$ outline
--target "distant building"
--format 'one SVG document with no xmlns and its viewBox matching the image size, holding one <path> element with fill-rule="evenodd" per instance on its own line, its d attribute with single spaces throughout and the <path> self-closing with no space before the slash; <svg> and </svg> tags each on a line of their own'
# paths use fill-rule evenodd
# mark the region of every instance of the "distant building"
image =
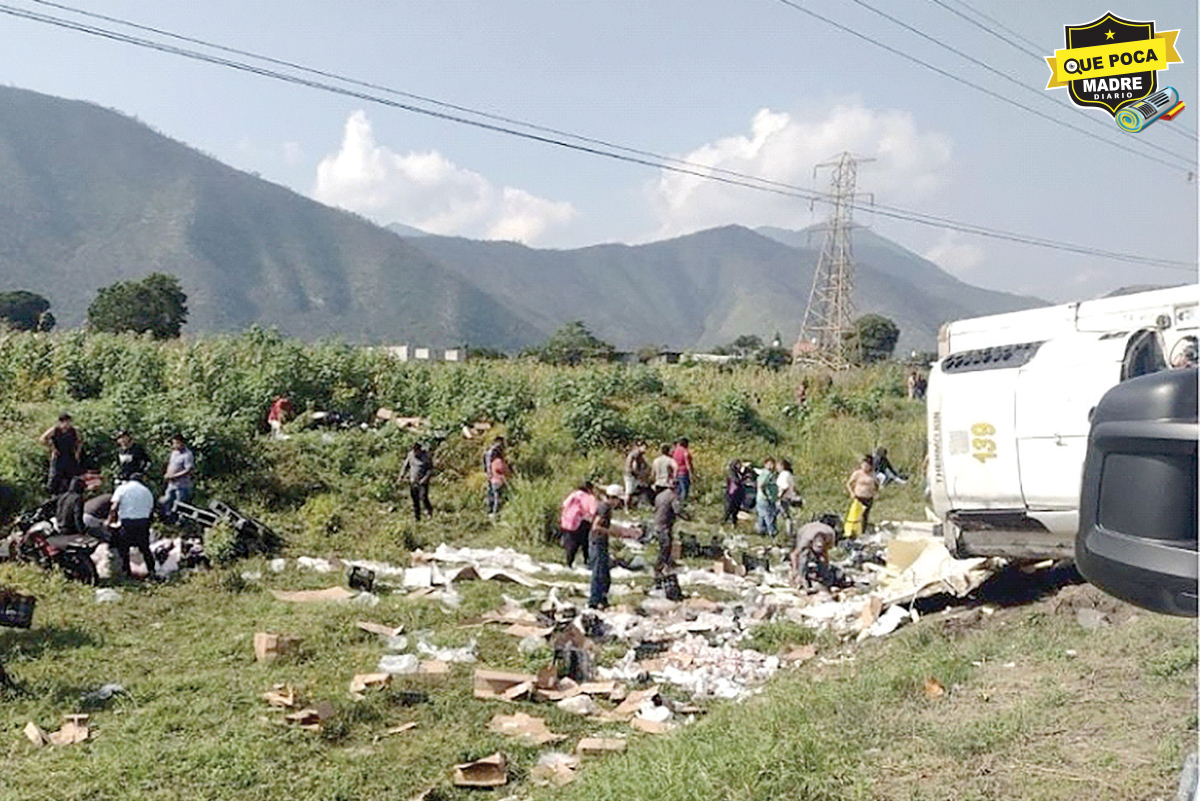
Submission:
<svg viewBox="0 0 1200 801">
<path fill-rule="evenodd" d="M 698 353 L 690 353 L 687 357 L 689 361 L 704 363 L 724 364 L 739 360 L 739 357 L 732 354 Z"/>
<path fill-rule="evenodd" d="M 380 348 L 393 358 L 401 362 L 416 361 L 430 361 L 463 362 L 467 361 L 467 349 L 463 347 L 449 348 L 442 350 L 425 347 L 416 347 L 407 344 L 384 346 Z"/>
<path fill-rule="evenodd" d="M 637 352 L 623 351 L 615 351 L 610 358 L 610 363 L 621 364 L 636 364 L 640 361 Z"/>
<path fill-rule="evenodd" d="M 650 364 L 663 365 L 678 364 L 683 353 L 676 351 L 661 350 L 650 360 Z"/>
</svg>

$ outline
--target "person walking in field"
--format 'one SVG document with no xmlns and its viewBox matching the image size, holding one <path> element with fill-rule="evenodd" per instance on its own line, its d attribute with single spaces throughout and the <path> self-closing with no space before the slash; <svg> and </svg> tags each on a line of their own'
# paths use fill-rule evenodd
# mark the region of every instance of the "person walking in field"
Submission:
<svg viewBox="0 0 1200 801">
<path fill-rule="evenodd" d="M 195 459 L 182 434 L 176 433 L 170 438 L 172 449 L 164 475 L 166 482 L 166 489 L 162 502 L 162 517 L 169 522 L 176 522 L 175 507 L 177 503 L 189 503 L 193 495 Z"/>
<path fill-rule="evenodd" d="M 485 475 L 490 479 L 491 475 L 491 465 L 497 453 L 503 453 L 505 446 L 505 439 L 501 436 L 497 436 L 484 452 L 482 462 Z"/>
<path fill-rule="evenodd" d="M 47 487 L 51 495 L 56 496 L 66 492 L 71 480 L 81 473 L 82 451 L 83 439 L 73 424 L 70 413 L 64 412 L 59 415 L 57 423 L 38 436 L 38 442 L 50 449 Z"/>
<path fill-rule="evenodd" d="M 780 469 L 777 476 L 776 482 L 779 498 L 779 513 L 783 516 L 786 533 L 790 536 L 793 529 L 793 509 L 798 508 L 803 502 L 797 488 L 792 465 L 788 459 L 782 458 L 779 463 Z"/>
<path fill-rule="evenodd" d="M 135 473 L 145 474 L 150 468 L 151 462 L 148 454 L 140 444 L 134 441 L 131 434 L 125 430 L 121 430 L 116 437 L 116 442 L 118 446 L 117 463 L 117 482 L 126 481 Z"/>
<path fill-rule="evenodd" d="M 295 412 L 292 402 L 286 395 L 280 395 L 273 400 L 268 411 L 267 420 L 272 438 L 279 439 L 284 438 L 283 429 L 284 424 L 291 420 Z"/>
<path fill-rule="evenodd" d="M 768 457 L 764 462 L 764 467 L 757 471 L 756 486 L 756 497 L 755 501 L 756 519 L 755 532 L 767 536 L 774 536 L 776 532 L 776 517 L 778 506 L 779 491 L 777 482 L 778 476 L 774 469 L 776 465 L 773 458 Z"/>
<path fill-rule="evenodd" d="M 588 533 L 588 560 L 591 576 L 588 606 L 594 609 L 605 609 L 608 605 L 608 595 L 611 583 L 611 568 L 609 543 L 611 535 L 636 540 L 638 532 L 612 525 L 612 513 L 621 500 L 606 493 L 604 497 L 598 500 L 593 521 Z"/>
<path fill-rule="evenodd" d="M 650 495 L 650 466 L 645 459 L 646 447 L 644 442 L 638 441 L 626 455 L 624 463 L 624 477 L 625 503 L 626 509 L 636 506 L 636 502 L 639 496 L 647 495 L 647 501 L 652 503 L 653 499 Z"/>
<path fill-rule="evenodd" d="M 585 562 L 589 564 L 589 533 L 598 508 L 593 482 L 584 481 L 564 499 L 561 505 L 560 526 L 562 533 L 562 543 L 565 550 L 565 562 L 568 567 L 572 567 L 576 554 L 581 551 Z"/>
<path fill-rule="evenodd" d="M 123 573 L 129 578 L 134 578 L 130 566 L 130 549 L 136 547 L 142 555 L 148 571 L 148 579 L 155 576 L 155 560 L 150 548 L 150 519 L 154 509 L 154 495 L 144 482 L 142 474 L 134 474 L 129 480 L 119 485 L 112 496 L 108 523 L 112 526 L 119 522 L 119 529 L 112 543 L 117 553 Z"/>
<path fill-rule="evenodd" d="M 850 509 L 847 514 L 844 533 L 847 538 L 853 538 L 866 531 L 871 507 L 879 491 L 879 483 L 875 474 L 873 457 L 869 454 L 863 457 L 858 466 L 852 473 L 845 484 L 851 499 Z"/>
<path fill-rule="evenodd" d="M 673 543 L 673 528 L 682 511 L 678 498 L 672 488 L 668 487 L 656 494 L 653 521 L 653 530 L 659 546 L 658 558 L 654 566 L 654 573 L 657 580 L 673 572 L 675 563 L 672 551 Z"/>
<path fill-rule="evenodd" d="M 433 508 L 430 501 L 429 494 L 430 483 L 433 473 L 433 461 L 431 456 L 424 448 L 420 442 L 414 442 L 401 467 L 401 478 L 409 483 L 415 521 L 419 523 L 421 519 L 421 512 L 423 507 L 429 519 L 433 517 Z"/>
<path fill-rule="evenodd" d="M 505 488 L 511 476 L 511 469 L 505 457 L 502 439 L 501 447 L 496 450 L 489 465 L 488 476 L 488 514 L 494 517 L 498 515 L 504 499 Z"/>
<path fill-rule="evenodd" d="M 677 495 L 681 504 L 685 504 L 689 496 L 693 471 L 692 457 L 689 447 L 689 439 L 680 437 L 671 455 L 676 465 L 675 480 L 675 486 Z"/>
<path fill-rule="evenodd" d="M 736 527 L 738 513 L 741 509 L 745 500 L 746 487 L 744 481 L 744 472 L 740 460 L 734 459 L 729 463 L 725 480 L 725 497 L 726 501 L 724 516 L 722 522 Z"/>
<path fill-rule="evenodd" d="M 672 447 L 668 444 L 663 444 L 660 449 L 660 455 L 653 460 L 651 467 L 651 471 L 653 483 L 652 487 L 655 498 L 665 489 L 674 489 L 677 465 L 670 454 Z"/>
</svg>

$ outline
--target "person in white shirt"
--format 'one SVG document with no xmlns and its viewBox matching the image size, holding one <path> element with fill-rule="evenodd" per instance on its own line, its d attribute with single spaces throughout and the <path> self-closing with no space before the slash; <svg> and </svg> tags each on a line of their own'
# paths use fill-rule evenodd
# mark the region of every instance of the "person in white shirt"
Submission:
<svg viewBox="0 0 1200 801">
<path fill-rule="evenodd" d="M 112 496 L 109 517 L 110 526 L 119 521 L 120 527 L 113 539 L 113 546 L 116 550 L 124 573 L 129 577 L 133 577 L 130 567 L 130 548 L 135 547 L 140 551 L 146 564 L 149 578 L 154 576 L 155 560 L 150 548 L 150 521 L 155 505 L 154 493 L 144 484 L 144 477 L 140 474 L 135 474 L 128 480 L 118 485 Z"/>
<path fill-rule="evenodd" d="M 802 500 L 796 488 L 796 484 L 792 465 L 788 459 L 780 459 L 781 468 L 776 480 L 779 502 L 779 511 L 785 521 L 787 533 L 790 537 L 793 526 L 793 519 L 791 513 L 792 508 L 802 505 Z"/>
</svg>

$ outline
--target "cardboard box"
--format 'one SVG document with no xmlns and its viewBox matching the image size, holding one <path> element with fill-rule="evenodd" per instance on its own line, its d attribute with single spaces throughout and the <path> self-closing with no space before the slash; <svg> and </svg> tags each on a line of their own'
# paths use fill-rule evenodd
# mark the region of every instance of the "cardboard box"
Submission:
<svg viewBox="0 0 1200 801">
<path fill-rule="evenodd" d="M 265 632 L 255 632 L 253 642 L 256 661 L 263 662 L 271 662 L 296 653 L 301 642 L 299 638 L 287 635 Z"/>
</svg>

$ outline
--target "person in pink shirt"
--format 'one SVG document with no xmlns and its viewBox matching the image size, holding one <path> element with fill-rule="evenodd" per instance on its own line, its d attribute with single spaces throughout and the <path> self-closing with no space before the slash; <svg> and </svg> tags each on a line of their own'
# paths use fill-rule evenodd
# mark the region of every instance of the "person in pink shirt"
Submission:
<svg viewBox="0 0 1200 801">
<path fill-rule="evenodd" d="M 494 516 L 498 515 L 503 501 L 504 489 L 511 475 L 511 469 L 506 460 L 503 449 L 494 454 L 488 470 L 488 507 L 489 515 Z"/>
<path fill-rule="evenodd" d="M 672 457 L 676 464 L 675 481 L 676 494 L 680 503 L 685 503 L 688 497 L 693 469 L 691 454 L 689 448 L 689 440 L 685 438 L 680 438 L 675 446 Z"/>
<path fill-rule="evenodd" d="M 585 481 L 565 498 L 561 506 L 560 526 L 562 533 L 562 543 L 566 553 L 566 566 L 571 567 L 577 553 L 582 551 L 584 562 L 588 564 L 588 540 L 592 523 L 595 518 L 598 503 L 594 491 L 594 487 L 591 481 Z"/>
</svg>

